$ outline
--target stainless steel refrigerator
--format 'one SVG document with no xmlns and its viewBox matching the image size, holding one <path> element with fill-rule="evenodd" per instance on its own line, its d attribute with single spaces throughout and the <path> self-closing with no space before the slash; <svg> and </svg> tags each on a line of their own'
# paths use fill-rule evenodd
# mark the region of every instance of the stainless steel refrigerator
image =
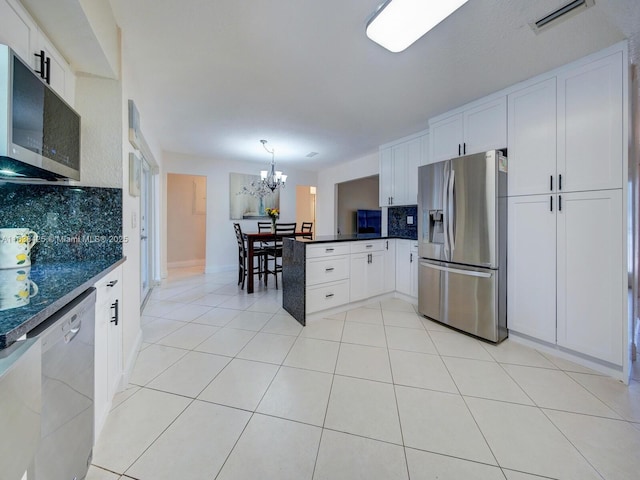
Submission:
<svg viewBox="0 0 640 480">
<path fill-rule="evenodd" d="M 429 318 L 492 342 L 499 342 L 507 338 L 506 299 L 507 183 L 507 160 L 504 151 L 492 150 L 419 167 L 418 225 L 419 231 L 419 312 Z"/>
</svg>

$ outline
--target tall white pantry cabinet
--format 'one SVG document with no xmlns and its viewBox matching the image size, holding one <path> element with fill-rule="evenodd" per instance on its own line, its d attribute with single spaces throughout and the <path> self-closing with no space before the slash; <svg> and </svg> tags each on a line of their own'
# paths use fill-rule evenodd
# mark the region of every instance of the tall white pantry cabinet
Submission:
<svg viewBox="0 0 640 480">
<path fill-rule="evenodd" d="M 627 326 L 626 194 L 628 134 L 628 64 L 626 44 L 619 44 L 532 81 L 508 94 L 509 211 L 508 216 L 508 325 L 510 333 L 550 344 L 554 348 L 585 355 L 622 376 L 628 349 Z"/>
</svg>

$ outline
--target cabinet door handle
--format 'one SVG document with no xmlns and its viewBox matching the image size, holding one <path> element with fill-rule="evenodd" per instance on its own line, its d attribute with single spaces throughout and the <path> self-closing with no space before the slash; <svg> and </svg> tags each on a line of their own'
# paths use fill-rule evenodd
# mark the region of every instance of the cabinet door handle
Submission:
<svg viewBox="0 0 640 480">
<path fill-rule="evenodd" d="M 561 190 L 562 190 L 562 174 L 559 174 L 558 185 L 558 189 Z"/>
<path fill-rule="evenodd" d="M 388 244 L 389 246 L 388 241 L 387 239 L 386 244 L 386 250 L 388 250 L 389 249 Z"/>
<path fill-rule="evenodd" d="M 374 246 L 372 244 L 368 244 L 367 243 L 366 248 L 371 248 Z"/>
<path fill-rule="evenodd" d="M 325 272 L 329 272 L 334 271 L 334 267 L 327 267 L 329 268 L 325 268 Z"/>
<path fill-rule="evenodd" d="M 334 248 L 326 248 L 325 251 L 327 253 L 333 252 L 334 250 Z"/>
<path fill-rule="evenodd" d="M 109 287 L 114 287 L 118 282 L 117 278 L 116 280 L 114 280 L 110 281 L 107 285 Z"/>
<path fill-rule="evenodd" d="M 467 155 L 466 154 L 466 142 L 464 142 L 463 145 L 463 154 Z"/>
<path fill-rule="evenodd" d="M 410 253 L 410 263 L 413 263 L 413 253 Z"/>
<path fill-rule="evenodd" d="M 553 175 L 550 175 L 550 191 L 553 191 Z"/>
<path fill-rule="evenodd" d="M 558 211 L 562 211 L 562 197 L 560 194 L 558 197 Z"/>
<path fill-rule="evenodd" d="M 327 299 L 332 297 L 335 295 L 332 293 L 328 293 L 330 294 L 326 294 L 325 297 Z"/>
<path fill-rule="evenodd" d="M 458 144 L 458 156 L 462 155 L 461 154 L 461 144 Z"/>
<path fill-rule="evenodd" d="M 114 312 L 113 316 L 111 318 L 110 322 L 115 324 L 117 327 L 119 320 L 119 301 L 117 298 L 114 303 L 111 304 L 111 309 L 115 311 Z"/>
<path fill-rule="evenodd" d="M 550 196 L 550 212 L 553 212 L 553 196 Z"/>
</svg>

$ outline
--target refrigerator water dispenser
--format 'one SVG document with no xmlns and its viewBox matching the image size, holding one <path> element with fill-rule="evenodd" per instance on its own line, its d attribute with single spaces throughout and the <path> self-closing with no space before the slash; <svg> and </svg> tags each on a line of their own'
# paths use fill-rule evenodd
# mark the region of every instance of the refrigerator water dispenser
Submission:
<svg viewBox="0 0 640 480">
<path fill-rule="evenodd" d="M 429 243 L 444 244 L 444 233 L 443 214 L 443 210 L 429 210 Z"/>
</svg>

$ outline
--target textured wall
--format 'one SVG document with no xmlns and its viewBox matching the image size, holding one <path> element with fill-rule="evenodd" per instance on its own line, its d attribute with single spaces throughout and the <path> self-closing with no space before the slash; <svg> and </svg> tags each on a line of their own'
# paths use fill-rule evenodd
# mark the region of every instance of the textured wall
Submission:
<svg viewBox="0 0 640 480">
<path fill-rule="evenodd" d="M 76 110 L 81 114 L 81 185 L 122 188 L 123 184 L 123 117 L 122 86 L 120 81 L 79 75 L 76 82 Z"/>
</svg>

